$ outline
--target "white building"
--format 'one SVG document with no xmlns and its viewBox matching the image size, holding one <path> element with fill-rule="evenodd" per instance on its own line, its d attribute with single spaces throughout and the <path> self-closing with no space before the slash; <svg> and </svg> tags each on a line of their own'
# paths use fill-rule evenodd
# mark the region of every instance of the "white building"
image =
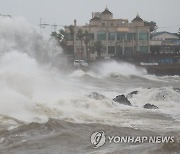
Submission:
<svg viewBox="0 0 180 154">
<path fill-rule="evenodd" d="M 180 50 L 179 49 L 180 44 L 179 37 L 175 34 L 164 31 L 165 32 L 157 32 L 152 34 L 151 37 L 150 46 L 151 44 L 151 52 L 156 53 L 175 53 Z"/>
<path fill-rule="evenodd" d="M 176 35 L 165 31 L 163 32 L 157 32 L 152 34 L 152 40 L 162 41 L 167 40 L 177 40 L 180 38 Z"/>
<path fill-rule="evenodd" d="M 101 41 L 104 47 L 102 54 L 103 57 L 119 56 L 123 55 L 146 54 L 150 53 L 150 27 L 145 25 L 143 18 L 142 20 L 138 14 L 130 23 L 127 19 L 114 19 L 113 17 L 113 13 L 110 12 L 108 8 L 107 8 L 102 12 L 98 12 L 92 13 L 92 17 L 89 22 L 90 23 L 83 26 L 79 26 L 75 24 L 74 30 L 75 32 L 75 38 L 72 38 L 68 40 L 68 47 L 74 50 L 74 54 L 77 58 L 78 57 L 80 56 L 85 58 L 86 56 L 86 51 L 89 50 L 89 56 L 91 59 L 95 59 L 92 57 L 97 57 L 96 51 L 93 51 L 93 44 L 97 41 Z M 80 28 L 83 32 L 88 31 L 91 37 L 88 48 L 87 50 L 83 40 L 83 42 L 82 42 L 76 37 L 77 32 Z M 70 30 L 66 26 L 65 31 L 70 34 Z"/>
</svg>

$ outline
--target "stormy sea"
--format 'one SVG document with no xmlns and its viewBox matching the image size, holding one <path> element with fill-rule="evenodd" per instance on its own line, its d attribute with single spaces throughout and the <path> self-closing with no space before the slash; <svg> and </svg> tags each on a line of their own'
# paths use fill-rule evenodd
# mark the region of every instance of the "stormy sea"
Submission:
<svg viewBox="0 0 180 154">
<path fill-rule="evenodd" d="M 176 154 L 180 153 L 180 145 L 179 141 L 180 133 L 180 76 L 163 76 L 149 75 L 146 70 L 124 62 L 111 61 L 95 63 L 91 65 L 88 71 L 73 69 L 66 59 L 57 43 L 53 38 L 49 38 L 40 34 L 38 30 L 32 26 L 23 17 L 16 17 L 10 18 L 0 17 L 0 154 Z M 108 136 L 174 136 L 174 142 L 160 143 L 118 143 L 116 142 L 110 143 L 106 137 L 106 143 L 100 147 L 93 147 L 91 136 L 94 132 L 98 132 L 103 131 Z M 113 100 L 116 96 L 120 96 L 129 101 L 130 105 L 123 104 Z M 150 109 L 144 108 L 145 104 L 150 104 L 157 108 Z"/>
</svg>

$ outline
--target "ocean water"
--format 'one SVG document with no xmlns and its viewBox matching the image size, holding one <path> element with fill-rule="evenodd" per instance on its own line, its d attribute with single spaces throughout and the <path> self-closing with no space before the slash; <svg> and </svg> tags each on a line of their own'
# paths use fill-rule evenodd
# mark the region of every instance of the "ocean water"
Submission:
<svg viewBox="0 0 180 154">
<path fill-rule="evenodd" d="M 88 71 L 71 69 L 56 41 L 43 36 L 22 17 L 15 17 L 13 18 L 0 18 L 0 107 L 0 154 L 77 154 L 86 153 L 93 154 L 100 153 L 105 154 L 116 153 L 125 154 L 144 154 L 179 153 L 180 148 L 179 144 L 167 146 L 164 144 L 107 144 L 95 150 L 91 143 L 90 138 L 91 134 L 97 131 L 103 131 L 108 135 L 146 136 L 173 135 L 177 138 L 180 134 L 180 76 L 161 76 L 149 75 L 146 70 L 124 62 L 111 61 L 92 64 Z M 121 94 L 126 95 L 133 106 L 128 106 L 113 102 L 113 98 Z M 147 110 L 142 107 L 148 103 L 154 104 L 160 108 L 156 110 Z M 137 91 L 137 94 L 129 95 L 132 91 Z"/>
</svg>

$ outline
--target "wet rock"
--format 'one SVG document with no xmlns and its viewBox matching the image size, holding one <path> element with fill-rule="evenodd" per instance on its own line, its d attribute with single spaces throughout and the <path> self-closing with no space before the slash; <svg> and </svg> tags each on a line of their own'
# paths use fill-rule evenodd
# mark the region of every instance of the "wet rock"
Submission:
<svg viewBox="0 0 180 154">
<path fill-rule="evenodd" d="M 150 103 L 146 104 L 143 106 L 145 109 L 160 109 L 158 107 L 152 104 L 148 104 Z"/>
<path fill-rule="evenodd" d="M 127 94 L 127 97 L 132 97 L 134 95 L 138 94 L 138 91 L 132 91 L 131 93 Z"/>
<path fill-rule="evenodd" d="M 89 95 L 87 96 L 92 99 L 101 100 L 105 98 L 105 96 L 96 92 L 93 92 Z"/>
<path fill-rule="evenodd" d="M 132 106 L 132 105 L 129 100 L 125 97 L 126 96 L 122 94 L 122 95 L 115 96 L 117 97 L 112 100 L 116 102 L 117 102 L 121 104 Z"/>
<path fill-rule="evenodd" d="M 180 93 L 180 88 L 173 88 L 173 90 Z"/>
</svg>

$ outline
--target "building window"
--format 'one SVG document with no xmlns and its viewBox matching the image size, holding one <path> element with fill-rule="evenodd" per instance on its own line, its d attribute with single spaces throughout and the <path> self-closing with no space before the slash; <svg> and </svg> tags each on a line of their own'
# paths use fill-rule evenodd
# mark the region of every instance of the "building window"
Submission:
<svg viewBox="0 0 180 154">
<path fill-rule="evenodd" d="M 117 40 L 125 40 L 125 33 L 117 33 Z"/>
<path fill-rule="evenodd" d="M 125 47 L 124 51 L 125 49 L 125 54 L 128 55 L 132 55 L 133 53 L 133 47 Z"/>
<path fill-rule="evenodd" d="M 139 49 L 141 53 L 148 53 L 148 46 L 140 46 Z"/>
<path fill-rule="evenodd" d="M 123 51 L 122 47 L 118 45 L 116 48 L 116 54 L 118 55 L 122 55 L 122 51 Z"/>
<path fill-rule="evenodd" d="M 139 33 L 139 40 L 148 40 L 148 33 Z"/>
<path fill-rule="evenodd" d="M 108 46 L 108 54 L 115 54 L 115 46 Z"/>
<path fill-rule="evenodd" d="M 97 33 L 97 40 L 100 41 L 106 40 L 106 32 L 101 31 Z"/>
<path fill-rule="evenodd" d="M 108 40 L 112 40 L 112 41 L 116 39 L 116 33 L 114 32 L 112 32 L 108 34 Z"/>
<path fill-rule="evenodd" d="M 127 36 L 127 40 L 130 40 L 128 41 L 133 40 L 135 39 L 135 34 L 133 33 L 128 33 Z"/>
<path fill-rule="evenodd" d="M 105 23 L 102 23 L 102 26 L 105 26 Z"/>
</svg>

